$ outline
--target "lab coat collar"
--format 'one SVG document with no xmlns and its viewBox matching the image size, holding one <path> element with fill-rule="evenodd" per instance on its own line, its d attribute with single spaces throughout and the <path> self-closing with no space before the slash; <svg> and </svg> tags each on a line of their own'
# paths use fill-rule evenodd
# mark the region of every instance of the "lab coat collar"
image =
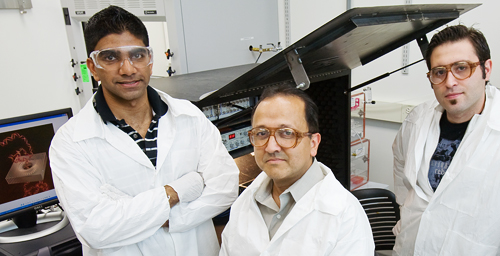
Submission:
<svg viewBox="0 0 500 256">
<path fill-rule="evenodd" d="M 93 98 L 93 104 L 94 108 L 98 113 L 106 125 L 107 122 L 115 122 L 119 121 L 114 115 L 108 105 L 104 96 L 102 85 L 98 87 L 98 88 Z M 168 107 L 164 101 L 161 98 L 156 90 L 150 86 L 147 86 L 146 91 L 147 89 L 147 96 L 150 105 L 153 111 L 154 117 L 153 117 L 156 121 L 168 111 Z"/>
<path fill-rule="evenodd" d="M 321 169 L 316 159 L 317 158 L 313 158 L 312 164 L 303 176 L 300 178 L 285 191 L 290 191 L 291 195 L 295 201 L 299 201 L 306 193 L 326 176 Z"/>
<path fill-rule="evenodd" d="M 315 198 L 314 203 L 314 208 L 322 212 L 332 215 L 338 215 L 341 211 L 347 207 L 347 196 L 348 192 L 338 181 L 335 177 L 332 171 L 325 165 L 319 162 L 318 163 L 322 171 L 325 176 L 323 180 L 317 184 L 318 188 L 317 189 L 317 194 L 315 197 L 312 190 L 308 192 Z M 338 183 L 339 186 L 332 186 L 333 183 Z"/>
<path fill-rule="evenodd" d="M 92 138 L 101 138 L 107 141 L 117 149 L 136 161 L 144 165 L 154 169 L 154 167 L 151 162 L 134 141 L 130 139 L 128 135 L 122 132 L 114 125 L 106 125 L 93 107 L 93 96 L 74 118 L 76 123 L 73 138 L 74 142 L 77 142 Z M 158 126 L 159 131 L 158 136 L 158 152 L 157 169 L 160 169 L 170 149 L 176 133 L 175 122 L 175 118 L 182 115 L 195 116 L 201 115 L 192 107 L 184 107 L 188 104 L 191 105 L 190 101 L 175 99 L 163 92 L 156 90 L 162 99 L 168 106 L 168 111 L 164 116 L 160 118 Z"/>
<path fill-rule="evenodd" d="M 157 170 L 161 169 L 162 166 L 173 144 L 176 134 L 177 125 L 176 124 L 176 119 L 182 116 L 196 117 L 201 118 L 206 118 L 200 110 L 192 105 L 192 103 L 186 100 L 177 99 L 173 98 L 169 95 L 159 90 L 155 89 L 158 93 L 163 101 L 167 104 L 168 108 L 168 112 L 159 120 L 158 142 L 161 143 L 161 147 L 158 147 L 157 160 Z"/>
<path fill-rule="evenodd" d="M 332 215 L 337 215 L 346 207 L 347 201 L 347 193 L 348 193 L 336 179 L 330 169 L 322 163 L 315 161 L 319 166 L 325 177 L 321 181 L 316 184 L 299 200 L 283 222 L 283 223 L 271 240 L 271 245 L 273 241 L 278 239 L 294 226 L 298 222 L 309 214 L 314 210 L 320 211 Z M 270 181 L 270 178 L 263 172 L 252 182 L 252 185 L 246 189 L 252 189 L 252 194 L 251 198 L 255 201 L 253 205 L 256 205 L 255 199 L 255 194 L 262 183 Z M 333 183 L 338 183 L 338 186 L 332 186 Z"/>
<path fill-rule="evenodd" d="M 424 115 L 422 119 L 420 119 L 420 111 L 411 111 L 407 118 L 408 122 L 415 124 L 416 129 L 416 138 L 426 138 L 425 140 L 419 139 L 414 139 L 415 146 L 414 147 L 414 153 L 410 155 L 406 164 L 410 171 L 407 172 L 408 180 L 418 196 L 424 200 L 429 201 L 429 199 L 422 189 L 417 184 L 417 180 L 418 172 L 420 171 L 425 153 L 430 154 L 425 150 L 427 142 L 436 141 L 436 146 L 439 135 L 439 121 L 445 109 L 434 99 L 426 102 L 421 106 L 417 106 L 418 108 L 422 107 L 424 112 L 429 114 Z M 436 136 L 438 137 L 429 139 L 428 136 Z M 430 156 L 426 157 L 430 159 Z"/>
<path fill-rule="evenodd" d="M 296 204 L 292 210 L 287 216 L 280 227 L 272 238 L 271 243 L 285 234 L 300 221 L 314 210 L 315 210 L 332 215 L 338 215 L 342 210 L 346 208 L 347 200 L 347 193 L 340 183 L 336 186 L 332 186 L 333 183 L 338 183 L 331 170 L 326 166 L 318 162 L 322 171 L 325 176 L 323 180 L 319 182 L 306 193 Z"/>
<path fill-rule="evenodd" d="M 76 126 L 74 137 L 74 141 L 76 142 L 96 137 L 99 138 L 104 138 L 104 129 L 106 126 L 100 117 L 98 113 L 94 110 L 93 103 L 94 97 L 92 97 L 80 111 L 77 115 Z M 182 101 L 173 98 L 167 94 L 159 90 L 155 89 L 158 93 L 163 101 L 167 104 L 168 110 L 167 114 L 172 114 L 174 118 L 181 115 L 186 115 L 195 116 L 199 114 L 192 110 L 194 108 L 182 108 L 182 104 L 177 104 Z"/>
<path fill-rule="evenodd" d="M 105 125 L 99 115 L 94 109 L 93 104 L 94 97 L 92 97 L 74 118 L 76 122 L 73 137 L 74 142 L 78 142 L 84 140 L 95 137 L 104 139 L 104 129 Z"/>
<path fill-rule="evenodd" d="M 298 207 L 313 209 L 333 215 L 339 214 L 346 206 L 346 197 L 344 189 L 342 185 L 338 186 L 332 186 L 331 183 L 339 183 L 330 169 L 325 165 L 315 160 L 313 164 L 317 163 L 325 176 L 322 181 L 319 182 L 312 187 L 296 204 L 293 211 Z M 270 182 L 272 180 L 263 172 L 252 182 L 252 186 L 246 189 L 252 189 L 252 198 L 255 198 L 257 192 L 261 184 Z M 337 202 L 334 204 L 330 203 L 332 202 Z"/>
<path fill-rule="evenodd" d="M 500 131 L 500 113 L 497 111 L 493 111 L 500 109 L 500 98 L 499 91 L 496 87 L 488 85 L 487 87 L 486 85 L 486 101 L 484 111 L 486 115 L 490 115 L 487 122 L 489 127 L 494 130 Z"/>
<path fill-rule="evenodd" d="M 500 99 L 499 90 L 495 86 L 489 85 L 485 85 L 485 92 L 486 96 L 485 105 L 483 111 L 479 114 L 475 114 L 472 118 L 468 127 L 474 127 L 477 122 L 481 119 L 486 118 L 488 126 L 492 129 L 496 130 L 500 130 L 500 113 L 491 110 L 500 109 Z M 434 110 L 442 114 L 444 112 L 444 108 L 436 101 L 438 100 L 433 100 L 432 105 L 431 105 Z"/>
<path fill-rule="evenodd" d="M 105 140 L 115 148 L 135 161 L 150 168 L 154 169 L 153 165 L 146 155 L 142 151 L 140 148 L 129 136 L 114 125 L 110 123 L 106 124 L 104 122 L 96 111 L 93 106 L 92 98 L 79 113 L 75 117 L 75 127 L 73 137 L 73 142 L 79 142 L 93 138 L 99 138 Z"/>
<path fill-rule="evenodd" d="M 488 136 L 490 131 L 493 130 L 500 131 L 500 113 L 494 110 L 500 109 L 500 95 L 498 90 L 495 86 L 487 85 L 485 89 L 486 96 L 485 101 L 485 105 L 483 111 L 479 114 L 475 114 L 472 119 L 471 119 L 466 132 L 466 136 L 470 133 L 474 132 L 478 132 L 474 127 L 485 127 L 481 129 L 487 128 L 487 130 L 481 131 L 482 135 L 480 141 L 483 142 Z"/>
</svg>

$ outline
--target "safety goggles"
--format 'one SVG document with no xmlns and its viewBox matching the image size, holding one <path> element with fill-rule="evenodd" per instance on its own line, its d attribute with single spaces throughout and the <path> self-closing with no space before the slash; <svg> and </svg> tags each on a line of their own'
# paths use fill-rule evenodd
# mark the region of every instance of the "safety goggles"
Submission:
<svg viewBox="0 0 500 256">
<path fill-rule="evenodd" d="M 90 56 L 94 63 L 97 68 L 108 70 L 116 70 L 123 66 L 124 61 L 128 60 L 131 65 L 137 68 L 143 68 L 153 63 L 153 52 L 151 47 L 137 46 L 123 46 L 121 47 L 109 48 L 101 50 L 91 52 Z"/>
</svg>

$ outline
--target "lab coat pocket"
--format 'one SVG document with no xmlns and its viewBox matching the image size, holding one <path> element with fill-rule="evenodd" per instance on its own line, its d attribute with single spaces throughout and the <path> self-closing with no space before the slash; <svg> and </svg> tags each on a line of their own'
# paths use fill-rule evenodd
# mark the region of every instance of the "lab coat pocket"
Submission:
<svg viewBox="0 0 500 256">
<path fill-rule="evenodd" d="M 433 195 L 438 198 L 439 203 L 453 210 L 473 217 L 477 216 L 480 210 L 479 203 L 482 189 L 485 178 L 485 170 L 476 168 L 467 165 L 461 172 L 457 174 L 455 178 L 446 177 L 447 173 L 446 173 L 437 190 L 438 195 Z M 438 190 L 442 188 L 442 192 Z M 452 169 L 447 171 L 453 171 Z"/>
<path fill-rule="evenodd" d="M 473 240 L 470 238 L 466 237 L 462 234 L 453 230 L 448 230 L 441 250 L 439 254 L 441 256 L 471 255 L 492 256 L 497 255 L 498 247 L 486 245 Z"/>
</svg>

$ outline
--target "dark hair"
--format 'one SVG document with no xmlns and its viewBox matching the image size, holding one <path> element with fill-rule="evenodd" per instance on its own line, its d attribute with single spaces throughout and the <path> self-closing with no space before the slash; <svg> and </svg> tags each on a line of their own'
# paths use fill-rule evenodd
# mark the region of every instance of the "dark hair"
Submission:
<svg viewBox="0 0 500 256">
<path fill-rule="evenodd" d="M 308 132 L 313 133 L 319 132 L 319 128 L 318 107 L 308 94 L 303 91 L 292 86 L 287 84 L 282 84 L 275 86 L 269 87 L 265 89 L 260 97 L 259 101 L 253 109 L 252 114 L 252 121 L 255 111 L 260 103 L 269 98 L 272 98 L 278 96 L 292 96 L 297 97 L 303 101 L 305 105 L 305 113 L 306 121 L 308 125 Z"/>
<path fill-rule="evenodd" d="M 94 14 L 89 20 L 85 28 L 84 33 L 85 40 L 88 56 L 93 51 L 94 51 L 97 44 L 102 38 L 110 34 L 121 34 L 127 31 L 139 39 L 142 40 L 145 46 L 149 46 L 149 42 L 147 30 L 142 21 L 133 14 L 117 6 L 110 5 L 110 6 Z"/>
<path fill-rule="evenodd" d="M 477 56 L 479 59 L 483 75 L 483 79 L 487 78 L 486 77 L 485 67 L 484 65 L 485 61 L 491 58 L 490 54 L 490 50 L 487 42 L 485 37 L 480 31 L 475 29 L 471 27 L 469 28 L 463 25 L 457 25 L 453 26 L 449 26 L 433 36 L 428 46 L 425 57 L 427 65 L 429 70 L 431 69 L 431 65 L 430 61 L 431 55 L 434 49 L 439 46 L 446 43 L 460 41 L 466 39 L 470 41 L 473 46 Z"/>
</svg>

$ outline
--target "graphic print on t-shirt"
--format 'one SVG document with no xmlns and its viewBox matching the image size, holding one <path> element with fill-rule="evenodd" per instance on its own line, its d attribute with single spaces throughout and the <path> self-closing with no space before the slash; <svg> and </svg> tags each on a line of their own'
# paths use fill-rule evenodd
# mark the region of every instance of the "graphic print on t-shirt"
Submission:
<svg viewBox="0 0 500 256">
<path fill-rule="evenodd" d="M 430 166 L 428 176 L 430 184 L 434 191 L 436 190 L 440 182 L 452 160 L 456 152 L 461 141 L 461 139 L 453 140 L 448 140 L 444 138 L 440 138 L 437 148 L 432 157 L 430 162 Z"/>
</svg>

